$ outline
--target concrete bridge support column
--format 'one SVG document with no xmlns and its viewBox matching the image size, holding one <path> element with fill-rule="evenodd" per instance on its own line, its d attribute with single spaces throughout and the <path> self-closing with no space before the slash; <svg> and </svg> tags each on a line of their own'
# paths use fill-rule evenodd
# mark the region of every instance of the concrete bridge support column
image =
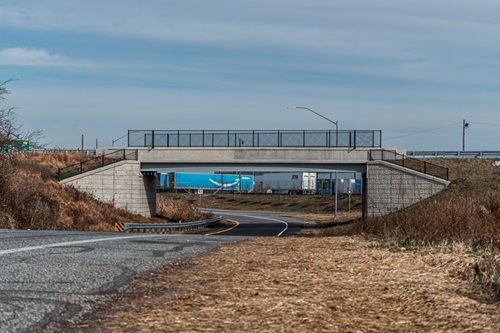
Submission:
<svg viewBox="0 0 500 333">
<path fill-rule="evenodd" d="M 443 190 L 449 185 L 448 181 L 428 175 L 384 161 L 375 161 L 367 163 L 367 171 L 364 185 L 363 206 L 364 204 L 363 212 L 365 217 L 380 216 L 408 207 L 437 193 Z"/>
<path fill-rule="evenodd" d="M 148 173 L 143 175 L 140 170 L 141 163 L 137 161 L 124 160 L 107 166 L 62 180 L 61 183 L 71 186 L 83 192 L 88 193 L 98 200 L 112 204 L 119 208 L 148 217 L 156 215 L 156 180 L 155 173 Z"/>
</svg>

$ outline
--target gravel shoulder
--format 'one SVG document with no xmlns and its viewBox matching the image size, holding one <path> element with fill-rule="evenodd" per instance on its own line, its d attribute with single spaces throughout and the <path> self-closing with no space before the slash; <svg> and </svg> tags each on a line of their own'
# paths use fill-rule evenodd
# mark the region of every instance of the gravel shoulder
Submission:
<svg viewBox="0 0 500 333">
<path fill-rule="evenodd" d="M 392 250 L 379 247 L 374 243 L 355 237 L 337 237 L 319 238 L 292 237 L 288 238 L 259 238 L 224 247 L 206 255 L 190 259 L 151 273 L 143 274 L 132 288 L 113 303 L 108 304 L 86 321 L 71 328 L 71 332 L 336 332 L 500 332 L 500 304 L 490 300 L 487 295 L 480 294 L 479 287 L 471 283 L 474 257 L 465 254 L 440 252 L 436 250 L 410 251 Z"/>
</svg>

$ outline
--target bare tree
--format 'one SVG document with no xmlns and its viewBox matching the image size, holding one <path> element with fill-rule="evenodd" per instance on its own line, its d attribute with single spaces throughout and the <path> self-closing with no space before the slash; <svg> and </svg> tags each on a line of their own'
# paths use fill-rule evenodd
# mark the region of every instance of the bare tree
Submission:
<svg viewBox="0 0 500 333">
<path fill-rule="evenodd" d="M 14 140 L 30 140 L 30 147 L 38 148 L 42 146 L 38 143 L 39 139 L 43 138 L 43 132 L 40 130 L 24 133 L 21 132 L 22 126 L 18 123 L 16 111 L 16 108 L 5 104 L 6 97 L 9 93 L 6 85 L 15 79 L 10 79 L 0 83 L 0 148 L 3 153 L 8 150 Z"/>
</svg>

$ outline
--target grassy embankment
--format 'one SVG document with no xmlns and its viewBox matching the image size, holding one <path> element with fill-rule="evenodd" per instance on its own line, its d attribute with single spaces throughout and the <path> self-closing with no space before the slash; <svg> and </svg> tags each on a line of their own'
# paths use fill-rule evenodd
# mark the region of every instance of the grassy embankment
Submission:
<svg viewBox="0 0 500 333">
<path fill-rule="evenodd" d="M 113 231 L 116 222 L 121 222 L 186 221 L 203 219 L 207 216 L 185 203 L 166 200 L 159 198 L 157 205 L 159 217 L 154 218 L 148 218 L 119 209 L 110 204 L 99 202 L 89 195 L 80 192 L 70 187 L 59 184 L 57 180 L 57 169 L 70 165 L 78 163 L 81 158 L 89 158 L 76 153 L 34 153 L 26 154 L 22 153 L 11 156 L 0 156 L 0 229 L 62 230 L 99 231 Z"/>
</svg>

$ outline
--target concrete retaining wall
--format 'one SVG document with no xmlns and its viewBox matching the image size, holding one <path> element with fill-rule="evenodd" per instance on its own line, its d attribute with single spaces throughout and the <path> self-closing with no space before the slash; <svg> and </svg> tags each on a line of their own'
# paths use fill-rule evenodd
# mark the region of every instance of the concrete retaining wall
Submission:
<svg viewBox="0 0 500 333">
<path fill-rule="evenodd" d="M 375 162 L 369 162 L 367 166 L 367 183 L 365 189 L 367 193 L 366 197 L 367 201 L 367 216 L 381 216 L 412 205 L 437 193 L 445 189 L 449 184 L 449 182 L 432 176 L 427 175 L 383 161 L 377 161 Z"/>
<path fill-rule="evenodd" d="M 95 198 L 101 201 L 112 204 L 120 208 L 149 217 L 156 215 L 156 181 L 154 176 L 143 176 L 140 170 L 141 162 L 125 160 L 114 164 L 63 180 L 61 183 L 71 186 L 83 192 L 89 193 Z"/>
</svg>

